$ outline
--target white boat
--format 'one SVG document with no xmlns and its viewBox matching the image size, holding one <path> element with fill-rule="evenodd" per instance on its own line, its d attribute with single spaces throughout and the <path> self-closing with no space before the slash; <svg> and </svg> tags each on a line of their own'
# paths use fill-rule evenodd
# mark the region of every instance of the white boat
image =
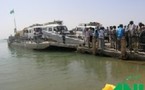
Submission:
<svg viewBox="0 0 145 90">
<path fill-rule="evenodd" d="M 93 28 L 93 30 L 95 30 L 99 27 L 101 27 L 101 24 L 97 22 L 91 22 L 89 23 L 85 23 L 78 25 L 74 30 L 76 31 L 74 31 L 77 37 L 81 39 L 84 39 L 85 31 L 84 30 L 86 29 Z"/>
<path fill-rule="evenodd" d="M 50 23 L 52 24 L 48 23 L 50 24 L 36 24 L 28 27 L 23 30 L 16 33 L 15 36 L 11 37 L 9 37 L 8 42 L 9 46 L 19 46 L 28 48 L 33 49 L 45 49 L 49 47 L 50 46 L 67 47 L 74 48 L 83 43 L 83 40 L 81 40 L 77 38 L 75 38 L 69 37 L 69 32 L 66 26 L 61 24 L 55 23 Z"/>
<path fill-rule="evenodd" d="M 43 36 L 42 37 L 47 39 L 51 39 L 57 41 L 59 43 L 63 43 L 63 34 L 65 34 L 65 43 L 68 44 L 78 44 L 76 45 L 83 43 L 83 41 L 78 38 L 75 38 L 69 37 L 69 31 L 68 31 L 66 26 L 57 24 L 52 24 L 54 25 L 47 25 L 43 26 L 43 31 L 42 29 Z"/>
</svg>

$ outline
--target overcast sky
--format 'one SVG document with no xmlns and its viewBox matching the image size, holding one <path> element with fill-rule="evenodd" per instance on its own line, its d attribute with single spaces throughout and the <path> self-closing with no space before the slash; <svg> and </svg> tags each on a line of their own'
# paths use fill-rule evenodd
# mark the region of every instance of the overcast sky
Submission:
<svg viewBox="0 0 145 90">
<path fill-rule="evenodd" d="M 16 22 L 18 30 L 22 30 L 23 28 L 35 23 L 43 23 L 55 20 L 63 20 L 64 24 L 68 26 L 69 29 L 75 27 L 80 23 L 84 23 L 92 21 L 96 21 L 101 23 L 105 26 L 113 25 L 117 25 L 121 23 L 124 24 L 128 24 L 129 20 L 134 20 L 135 24 L 137 24 L 141 22 L 145 23 L 145 0 L 0 0 L 0 38 L 6 38 L 11 34 L 13 33 L 14 25 L 13 15 L 9 13 L 13 8 L 15 11 Z"/>
</svg>

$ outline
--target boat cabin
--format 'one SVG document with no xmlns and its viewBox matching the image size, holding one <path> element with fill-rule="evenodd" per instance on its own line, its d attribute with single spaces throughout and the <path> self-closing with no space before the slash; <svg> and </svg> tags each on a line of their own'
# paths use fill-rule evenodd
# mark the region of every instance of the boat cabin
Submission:
<svg viewBox="0 0 145 90">
<path fill-rule="evenodd" d="M 37 36 L 41 34 L 42 34 L 42 32 L 43 26 L 35 26 L 31 27 L 28 27 L 27 30 L 26 34 L 27 34 L 28 39 L 33 39 L 35 35 L 36 36 Z"/>
<path fill-rule="evenodd" d="M 51 25 L 47 25 L 43 26 L 43 31 L 45 31 L 49 33 L 61 34 L 63 32 L 67 33 L 68 31 L 67 27 L 65 25 L 53 24 L 49 24 Z"/>
</svg>

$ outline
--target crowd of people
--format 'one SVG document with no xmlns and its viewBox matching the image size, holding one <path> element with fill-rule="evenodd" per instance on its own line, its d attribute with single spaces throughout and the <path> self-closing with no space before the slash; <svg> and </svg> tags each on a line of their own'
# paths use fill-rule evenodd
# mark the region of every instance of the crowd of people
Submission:
<svg viewBox="0 0 145 90">
<path fill-rule="evenodd" d="M 140 38 L 142 33 L 145 29 L 145 25 L 142 23 L 140 23 L 137 25 L 134 24 L 134 21 L 130 21 L 128 25 L 125 25 L 121 24 L 118 26 L 111 26 L 106 28 L 106 29 L 103 27 L 89 28 L 85 28 L 83 33 L 84 35 L 84 45 L 88 46 L 90 48 L 92 45 L 93 36 L 97 41 L 98 43 L 98 48 L 103 49 L 104 49 L 106 38 L 107 36 L 108 38 L 108 40 L 110 44 L 110 47 L 120 51 L 121 49 L 121 40 L 124 38 L 126 41 L 126 48 L 131 51 L 133 51 L 131 50 L 137 51 L 141 45 L 141 41 L 142 42 L 139 38 Z M 142 37 L 145 37 L 143 34 Z"/>
</svg>

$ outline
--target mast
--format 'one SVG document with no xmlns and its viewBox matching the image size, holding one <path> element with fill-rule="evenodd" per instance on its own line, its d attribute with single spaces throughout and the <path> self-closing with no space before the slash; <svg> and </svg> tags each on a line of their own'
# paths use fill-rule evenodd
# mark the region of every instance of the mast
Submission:
<svg viewBox="0 0 145 90">
<path fill-rule="evenodd" d="M 14 9 L 10 11 L 10 14 L 13 14 L 14 20 L 14 25 L 15 29 L 14 27 L 14 33 L 18 32 L 17 31 L 17 29 L 16 22 Z"/>
<path fill-rule="evenodd" d="M 14 17 L 14 23 L 15 29 L 14 27 L 14 32 L 15 34 L 17 32 L 17 28 L 16 23 L 15 15 L 13 15 Z"/>
</svg>

